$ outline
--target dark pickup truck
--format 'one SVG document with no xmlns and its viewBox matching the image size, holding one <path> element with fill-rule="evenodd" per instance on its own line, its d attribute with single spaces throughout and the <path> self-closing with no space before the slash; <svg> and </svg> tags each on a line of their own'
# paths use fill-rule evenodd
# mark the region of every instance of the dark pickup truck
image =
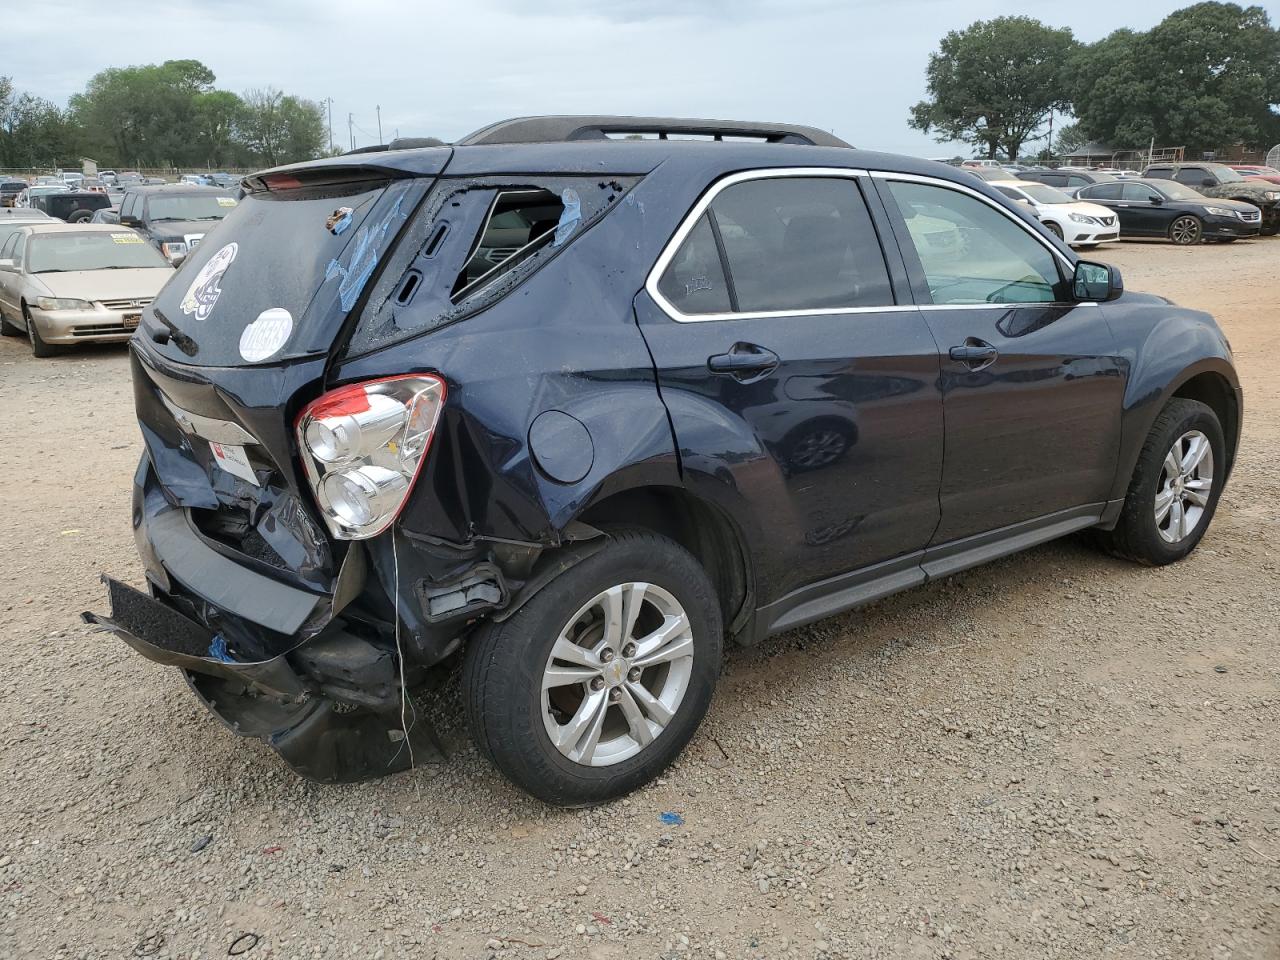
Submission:
<svg viewBox="0 0 1280 960">
<path fill-rule="evenodd" d="M 1205 162 L 1201 163 L 1172 163 L 1149 165 L 1143 173 L 1144 178 L 1171 180 L 1191 187 L 1207 197 L 1234 200 L 1252 204 L 1262 211 L 1261 234 L 1274 235 L 1280 231 L 1280 186 L 1263 179 L 1249 179 L 1225 164 Z"/>
</svg>

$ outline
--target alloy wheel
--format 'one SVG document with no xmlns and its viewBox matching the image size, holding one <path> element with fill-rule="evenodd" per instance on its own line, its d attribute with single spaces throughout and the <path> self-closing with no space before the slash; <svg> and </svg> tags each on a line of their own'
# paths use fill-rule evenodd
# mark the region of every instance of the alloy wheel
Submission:
<svg viewBox="0 0 1280 960">
<path fill-rule="evenodd" d="M 1211 443 L 1205 434 L 1197 429 L 1184 434 L 1175 442 L 1165 458 L 1154 502 L 1154 519 L 1161 538 L 1171 544 L 1179 543 L 1194 532 L 1202 521 L 1210 500 L 1214 471 L 1214 461 Z"/>
<path fill-rule="evenodd" d="M 579 609 L 560 632 L 545 665 L 542 680 L 543 723 L 554 747 L 571 761 L 588 766 L 608 766 L 632 758 L 660 736 L 674 718 L 688 690 L 693 667 L 694 641 L 689 616 L 672 594 L 655 584 L 632 582 L 609 587 Z"/>
<path fill-rule="evenodd" d="M 1201 225 L 1195 217 L 1185 216 L 1175 220 L 1170 229 L 1170 236 L 1174 243 L 1182 245 L 1190 245 L 1198 242 L 1201 235 Z"/>
</svg>

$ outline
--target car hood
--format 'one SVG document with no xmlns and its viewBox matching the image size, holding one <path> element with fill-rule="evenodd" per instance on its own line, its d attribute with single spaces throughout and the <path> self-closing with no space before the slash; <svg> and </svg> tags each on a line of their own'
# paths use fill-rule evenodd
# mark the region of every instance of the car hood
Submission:
<svg viewBox="0 0 1280 960">
<path fill-rule="evenodd" d="M 1202 192 L 1208 197 L 1216 198 L 1247 197 L 1264 206 L 1270 206 L 1277 202 L 1274 198 L 1280 191 L 1280 186 L 1266 181 L 1250 181 L 1246 180 L 1220 184 L 1214 187 L 1205 187 Z"/>
<path fill-rule="evenodd" d="M 158 241 L 179 241 L 190 235 L 201 235 L 206 234 L 219 225 L 221 221 L 215 220 L 180 221 L 166 221 L 152 222 L 149 233 Z"/>
<path fill-rule="evenodd" d="M 1248 211 L 1257 209 L 1257 205 L 1247 202 L 1229 199 L 1211 198 L 1206 198 L 1205 204 L 1228 209 L 1240 212 Z"/>
<path fill-rule="evenodd" d="M 1103 217 L 1109 218 L 1115 216 L 1114 211 L 1104 206 L 1086 201 L 1079 201 L 1068 204 L 1061 204 L 1056 207 L 1069 214 L 1076 213 L 1096 218 Z"/>
<path fill-rule="evenodd" d="M 50 296 L 94 301 L 127 299 L 152 300 L 174 272 L 171 267 L 165 267 L 77 271 L 62 273 L 46 273 L 36 274 L 32 277 L 48 290 Z"/>
</svg>

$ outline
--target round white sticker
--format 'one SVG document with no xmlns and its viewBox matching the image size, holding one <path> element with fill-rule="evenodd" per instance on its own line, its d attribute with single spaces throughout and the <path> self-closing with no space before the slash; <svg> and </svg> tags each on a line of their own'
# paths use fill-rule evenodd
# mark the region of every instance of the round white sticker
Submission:
<svg viewBox="0 0 1280 960">
<path fill-rule="evenodd" d="M 231 242 L 219 249 L 202 267 L 190 285 L 180 305 L 183 312 L 202 321 L 208 318 L 221 294 L 220 282 L 224 273 L 237 256 L 239 243 Z"/>
<path fill-rule="evenodd" d="M 277 307 L 262 311 L 255 320 L 243 330 L 239 343 L 240 354 L 246 362 L 255 363 L 266 360 L 282 348 L 291 334 L 293 327 L 293 318 L 288 310 Z"/>
</svg>

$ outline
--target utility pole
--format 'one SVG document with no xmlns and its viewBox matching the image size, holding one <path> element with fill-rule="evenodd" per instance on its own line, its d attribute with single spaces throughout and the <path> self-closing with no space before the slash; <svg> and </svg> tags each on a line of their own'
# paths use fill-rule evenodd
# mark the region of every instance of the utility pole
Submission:
<svg viewBox="0 0 1280 960">
<path fill-rule="evenodd" d="M 348 122 L 349 128 L 349 149 L 354 150 L 355 148 L 355 144 L 353 128 L 353 113 L 349 112 Z"/>
<path fill-rule="evenodd" d="M 334 102 L 332 97 L 326 97 L 326 102 L 328 122 L 329 153 L 332 154 L 334 150 L 332 123 L 332 107 Z"/>
<path fill-rule="evenodd" d="M 383 142 L 380 113 L 380 105 L 376 105 L 378 134 L 378 142 L 380 146 Z"/>
</svg>

